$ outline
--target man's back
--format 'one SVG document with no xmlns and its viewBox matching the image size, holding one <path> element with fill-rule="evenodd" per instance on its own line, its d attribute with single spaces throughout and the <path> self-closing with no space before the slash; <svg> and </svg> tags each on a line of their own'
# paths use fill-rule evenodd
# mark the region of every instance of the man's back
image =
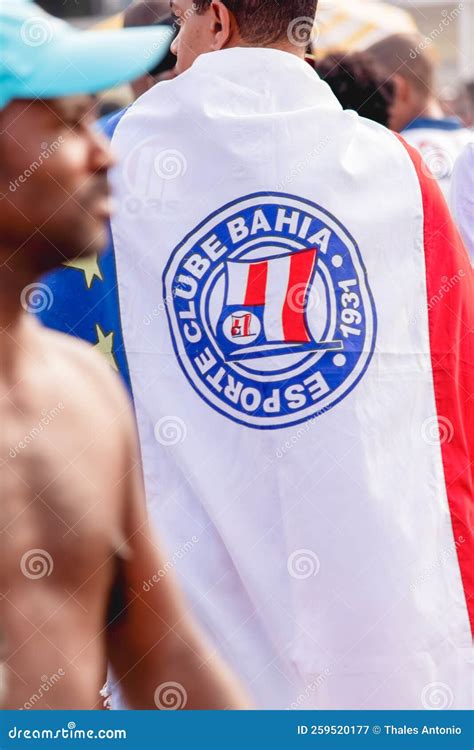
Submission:
<svg viewBox="0 0 474 750">
<path fill-rule="evenodd" d="M 469 534 L 466 515 L 473 497 L 467 431 L 472 426 L 472 339 L 470 335 L 472 280 L 466 259 L 434 183 L 395 135 L 340 108 L 330 91 L 302 61 L 276 50 L 232 49 L 199 57 L 190 70 L 172 83 L 160 84 L 130 109 L 117 128 L 113 144 L 126 163 L 114 179 L 123 205 L 132 197 L 141 201 L 142 213 L 113 220 L 123 327 L 141 439 L 150 510 L 171 549 L 179 549 L 195 536 L 202 542 L 176 560 L 181 579 L 201 619 L 265 708 L 420 708 L 437 680 L 452 685 L 454 707 L 470 704 L 469 674 L 465 656 L 472 645 L 466 599 Z"/>
</svg>

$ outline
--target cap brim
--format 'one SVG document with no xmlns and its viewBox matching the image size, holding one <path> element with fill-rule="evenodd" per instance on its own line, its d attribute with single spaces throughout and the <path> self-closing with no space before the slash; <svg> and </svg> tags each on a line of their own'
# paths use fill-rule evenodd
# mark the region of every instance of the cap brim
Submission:
<svg viewBox="0 0 474 750">
<path fill-rule="evenodd" d="M 109 31 L 75 31 L 62 35 L 44 50 L 41 62 L 23 84 L 21 98 L 47 98 L 65 96 L 81 93 L 94 93 L 128 81 L 134 80 L 159 64 L 169 51 L 172 36 L 170 26 L 154 26 L 149 28 L 138 28 Z"/>
</svg>

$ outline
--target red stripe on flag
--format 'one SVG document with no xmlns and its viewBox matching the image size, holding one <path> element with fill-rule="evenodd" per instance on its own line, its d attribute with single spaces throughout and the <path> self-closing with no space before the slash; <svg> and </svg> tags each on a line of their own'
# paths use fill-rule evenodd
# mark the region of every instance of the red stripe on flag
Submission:
<svg viewBox="0 0 474 750">
<path fill-rule="evenodd" d="M 268 265 L 267 261 L 250 264 L 246 292 L 244 302 L 244 306 L 261 306 L 265 304 L 266 287 L 267 283 Z"/>
<path fill-rule="evenodd" d="M 474 335 L 474 274 L 461 238 L 454 224 L 445 201 L 435 180 L 429 173 L 418 151 L 409 146 L 400 138 L 414 165 L 421 188 L 424 214 L 424 239 L 431 355 L 437 412 L 441 435 L 441 447 L 447 495 L 462 580 L 473 634 L 474 630 Z M 449 278 L 457 281 L 451 284 L 449 291 L 439 299 L 439 291 Z M 430 305 L 433 299 L 440 300 Z"/>
<path fill-rule="evenodd" d="M 290 259 L 290 267 L 288 287 L 282 313 L 283 327 L 285 341 L 302 342 L 309 342 L 311 338 L 307 327 L 305 313 L 305 305 L 307 298 L 309 284 L 312 276 L 316 260 L 317 250 L 313 248 L 293 254 Z"/>
</svg>

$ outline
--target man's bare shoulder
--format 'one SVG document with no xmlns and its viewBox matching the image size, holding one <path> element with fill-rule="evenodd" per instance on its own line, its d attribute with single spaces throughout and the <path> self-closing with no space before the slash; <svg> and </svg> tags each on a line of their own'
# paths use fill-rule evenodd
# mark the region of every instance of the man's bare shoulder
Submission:
<svg viewBox="0 0 474 750">
<path fill-rule="evenodd" d="M 94 351 L 91 345 L 74 337 L 49 329 L 41 327 L 41 343 L 43 350 L 49 361 L 50 366 L 53 370 L 57 369 L 65 383 L 76 383 L 80 381 L 81 386 L 80 391 L 89 397 L 100 399 L 101 403 L 111 410 L 127 414 L 131 407 L 130 400 L 118 374 L 114 372 L 101 353 Z"/>
<path fill-rule="evenodd" d="M 38 372 L 35 378 L 34 399 L 38 407 L 50 414 L 58 415 L 48 426 L 48 440 L 59 448 L 62 456 L 68 459 L 70 467 L 88 478 L 88 485 L 94 487 L 96 496 L 124 495 L 118 489 L 132 462 L 138 454 L 135 423 L 130 399 L 120 379 L 100 353 L 93 351 L 91 345 L 64 334 L 39 326 L 33 331 L 36 349 L 40 354 Z"/>
</svg>

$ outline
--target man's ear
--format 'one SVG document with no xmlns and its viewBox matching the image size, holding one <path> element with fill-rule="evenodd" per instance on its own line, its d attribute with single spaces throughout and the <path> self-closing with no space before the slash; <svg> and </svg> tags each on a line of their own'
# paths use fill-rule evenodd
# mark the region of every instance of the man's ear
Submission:
<svg viewBox="0 0 474 750">
<path fill-rule="evenodd" d="M 408 81 L 402 76 L 398 74 L 395 74 L 392 79 L 394 84 L 395 90 L 395 96 L 394 98 L 395 102 L 399 103 L 403 102 L 404 104 L 410 97 L 410 86 Z"/>
<path fill-rule="evenodd" d="M 212 48 L 215 51 L 225 48 L 234 34 L 235 28 L 235 18 L 229 9 L 219 0 L 212 0 L 211 4 L 208 11 L 210 15 L 211 33 L 213 37 Z"/>
</svg>

